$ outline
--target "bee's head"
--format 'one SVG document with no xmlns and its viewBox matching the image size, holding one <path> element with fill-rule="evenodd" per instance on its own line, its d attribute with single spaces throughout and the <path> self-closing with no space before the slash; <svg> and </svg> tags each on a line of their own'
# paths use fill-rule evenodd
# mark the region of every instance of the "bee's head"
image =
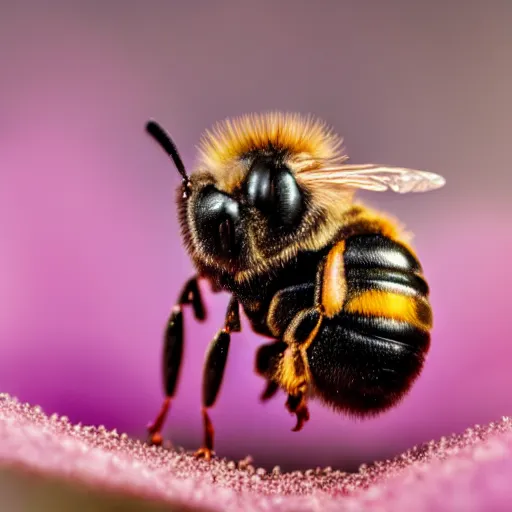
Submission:
<svg viewBox="0 0 512 512">
<path fill-rule="evenodd" d="M 330 218 L 321 202 L 315 201 L 314 193 L 297 179 L 297 167 L 315 164 L 315 158 L 329 159 L 335 156 L 335 140 L 317 123 L 294 116 L 269 115 L 243 118 L 233 125 L 228 120 L 213 133 L 208 132 L 202 141 L 201 160 L 195 172 L 188 176 L 169 137 L 163 138 L 161 129 L 150 130 L 173 158 L 183 179 L 178 199 L 182 232 L 187 246 L 194 258 L 205 264 L 234 273 L 251 273 L 268 266 L 280 258 L 290 258 L 300 247 L 313 250 L 331 235 L 324 229 Z"/>
<path fill-rule="evenodd" d="M 191 178 L 191 196 L 181 201 L 187 203 L 186 227 L 190 228 L 194 246 L 206 259 L 227 267 L 242 270 L 257 263 L 260 257 L 269 257 L 278 252 L 289 243 L 301 225 L 307 202 L 306 195 L 299 186 L 291 170 L 278 158 L 258 153 L 239 160 L 243 178 L 235 187 L 229 188 L 213 174 L 207 170 L 193 174 Z"/>
</svg>

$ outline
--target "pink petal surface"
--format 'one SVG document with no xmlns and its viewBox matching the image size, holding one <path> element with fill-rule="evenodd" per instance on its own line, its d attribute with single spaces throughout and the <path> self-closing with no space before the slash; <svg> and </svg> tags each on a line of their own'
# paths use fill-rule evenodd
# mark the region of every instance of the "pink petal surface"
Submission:
<svg viewBox="0 0 512 512">
<path fill-rule="evenodd" d="M 29 495 L 50 477 L 65 486 L 84 489 L 81 499 L 93 490 L 106 500 L 115 493 L 131 501 L 130 510 L 140 510 L 135 503 L 142 503 L 145 511 L 159 505 L 158 510 L 233 510 L 256 511 L 262 510 L 291 511 L 313 510 L 332 511 L 358 510 L 365 511 L 445 510 L 486 511 L 512 510 L 512 419 L 504 417 L 498 422 L 467 429 L 463 434 L 451 436 L 416 447 L 394 459 L 361 467 L 357 473 L 346 473 L 331 468 L 315 469 L 304 472 L 281 473 L 277 467 L 271 472 L 255 468 L 249 460 L 238 462 L 216 459 L 209 463 L 197 460 L 188 453 L 146 446 L 141 442 L 102 427 L 90 427 L 72 424 L 64 417 L 45 415 L 41 408 L 21 403 L 5 394 L 0 396 L 0 499 L 12 512 L 16 510 L 16 485 L 7 487 L 5 474 L 31 475 L 32 479 L 26 488 Z"/>
</svg>

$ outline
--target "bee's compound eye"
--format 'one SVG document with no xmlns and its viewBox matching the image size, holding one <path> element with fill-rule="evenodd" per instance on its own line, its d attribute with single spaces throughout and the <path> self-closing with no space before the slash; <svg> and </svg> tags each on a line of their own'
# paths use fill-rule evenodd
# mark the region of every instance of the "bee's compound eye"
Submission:
<svg viewBox="0 0 512 512">
<path fill-rule="evenodd" d="M 272 175 L 270 167 L 263 161 L 257 161 L 253 166 L 247 178 L 246 185 L 246 192 L 249 203 L 265 213 L 269 212 L 273 204 Z"/>
<path fill-rule="evenodd" d="M 237 231 L 239 226 L 239 220 L 240 216 L 238 203 L 227 195 L 221 192 L 212 186 L 206 188 L 201 192 L 194 205 L 194 212 L 197 230 L 200 239 L 210 253 L 227 257 L 234 256 L 238 249 Z"/>
<path fill-rule="evenodd" d="M 271 219 L 272 224 L 278 227 L 292 227 L 297 225 L 303 212 L 303 199 L 301 191 L 291 171 L 286 166 L 276 166 L 273 162 L 262 160 L 255 162 L 247 177 L 246 186 L 246 192 L 249 203 L 257 208 Z"/>
<path fill-rule="evenodd" d="M 284 170 L 280 170 L 276 175 L 274 182 L 274 191 L 276 199 L 277 216 L 281 224 L 288 226 L 293 226 L 297 224 L 302 214 L 303 206 L 303 201 L 302 194 L 294 177 L 290 171 Z"/>
</svg>

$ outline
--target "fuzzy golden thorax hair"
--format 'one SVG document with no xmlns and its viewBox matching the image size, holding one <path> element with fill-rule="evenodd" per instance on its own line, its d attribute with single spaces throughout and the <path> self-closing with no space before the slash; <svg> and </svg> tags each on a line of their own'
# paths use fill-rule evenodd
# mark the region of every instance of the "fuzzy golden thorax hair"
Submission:
<svg viewBox="0 0 512 512">
<path fill-rule="evenodd" d="M 353 199 L 354 189 L 308 180 L 308 172 L 334 165 L 339 165 L 348 159 L 342 148 L 342 139 L 321 121 L 311 117 L 303 117 L 297 114 L 270 113 L 256 114 L 223 121 L 204 134 L 200 142 L 199 162 L 191 176 L 191 196 L 187 199 L 179 195 L 180 215 L 183 235 L 188 250 L 197 264 L 221 268 L 234 274 L 236 280 L 242 281 L 264 272 L 293 258 L 300 251 L 314 251 L 326 246 L 334 237 L 342 224 Z M 277 159 L 291 170 L 306 199 L 306 211 L 300 223 L 291 234 L 278 237 L 269 237 L 265 220 L 256 212 L 249 213 L 244 225 L 244 255 L 236 261 L 221 262 L 212 254 L 208 254 L 194 227 L 193 205 L 197 192 L 207 185 L 213 185 L 219 190 L 243 202 L 243 182 L 256 156 L 266 156 Z"/>
</svg>

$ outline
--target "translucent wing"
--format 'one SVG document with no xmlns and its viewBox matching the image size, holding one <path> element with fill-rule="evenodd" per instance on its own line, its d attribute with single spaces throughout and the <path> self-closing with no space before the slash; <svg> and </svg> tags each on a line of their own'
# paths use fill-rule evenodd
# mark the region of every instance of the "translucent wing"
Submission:
<svg viewBox="0 0 512 512">
<path fill-rule="evenodd" d="M 371 164 L 365 165 L 344 165 L 311 170 L 304 172 L 303 178 L 308 181 L 329 183 L 373 191 L 385 191 L 389 189 L 398 193 L 425 192 L 445 186 L 445 179 L 441 176 L 430 172 Z"/>
</svg>

